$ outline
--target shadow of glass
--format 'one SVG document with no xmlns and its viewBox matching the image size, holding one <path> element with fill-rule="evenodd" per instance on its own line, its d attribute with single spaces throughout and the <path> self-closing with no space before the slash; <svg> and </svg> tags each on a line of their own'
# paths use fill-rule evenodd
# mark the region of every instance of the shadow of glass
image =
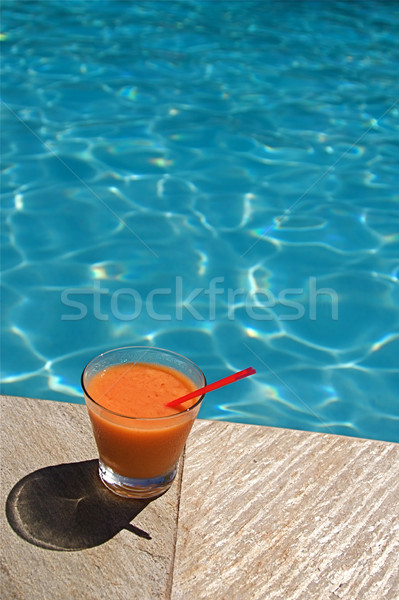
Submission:
<svg viewBox="0 0 399 600">
<path fill-rule="evenodd" d="M 109 491 L 101 482 L 98 475 L 98 460 L 91 460 L 82 462 L 63 464 L 43 468 L 28 475 L 19 481 L 10 492 L 6 504 L 6 515 L 12 529 L 25 540 L 40 547 L 54 550 L 73 551 L 85 549 L 100 545 L 113 537 L 122 529 L 126 529 L 145 539 L 151 539 L 150 535 L 130 523 L 148 504 L 151 500 L 134 500 L 121 498 Z"/>
</svg>

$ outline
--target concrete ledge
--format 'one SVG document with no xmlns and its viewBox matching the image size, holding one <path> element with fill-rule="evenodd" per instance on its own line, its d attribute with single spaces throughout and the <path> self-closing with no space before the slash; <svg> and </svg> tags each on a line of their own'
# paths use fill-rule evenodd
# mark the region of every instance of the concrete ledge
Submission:
<svg viewBox="0 0 399 600">
<path fill-rule="evenodd" d="M 198 420 L 189 439 L 178 479 L 165 495 L 151 502 L 125 501 L 105 490 L 96 474 L 96 451 L 85 406 L 2 396 L 1 496 L 3 507 L 1 519 L 2 563 L 1 599 L 122 599 L 300 600 L 319 599 L 398 600 L 399 591 L 399 448 L 397 444 L 289 430 Z"/>
<path fill-rule="evenodd" d="M 85 406 L 39 400 L 16 398 L 3 398 L 1 411 L 2 425 L 2 483 L 1 488 L 2 504 L 6 511 L 2 510 L 2 564 L 1 599 L 59 600 L 124 599 L 140 598 L 149 599 L 169 597 L 174 556 L 180 480 L 163 496 L 154 502 L 124 501 L 104 488 L 97 477 L 96 450 Z"/>
<path fill-rule="evenodd" d="M 172 596 L 173 600 L 192 598 L 292 600 L 328 599 L 365 600 L 399 599 L 399 446 L 395 444 L 290 430 L 212 422 L 198 422 L 195 433 L 187 445 L 180 504 L 179 525 Z"/>
</svg>

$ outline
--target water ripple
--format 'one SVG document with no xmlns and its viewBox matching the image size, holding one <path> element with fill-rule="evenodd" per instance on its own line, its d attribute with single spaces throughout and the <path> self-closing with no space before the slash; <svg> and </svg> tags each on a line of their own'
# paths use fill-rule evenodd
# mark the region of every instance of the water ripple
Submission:
<svg viewBox="0 0 399 600">
<path fill-rule="evenodd" d="M 283 3 L 256 0 L 245 2 L 124 2 L 39 0 L 29 3 L 3 2 L 3 92 L 2 263 L 2 392 L 68 401 L 82 401 L 78 378 L 85 363 L 103 349 L 128 344 L 156 344 L 188 355 L 203 368 L 209 382 L 254 362 L 258 376 L 210 395 L 200 411 L 203 417 L 330 432 L 398 441 L 399 207 L 397 40 L 398 5 L 369 1 L 366 12 L 362 3 Z"/>
</svg>

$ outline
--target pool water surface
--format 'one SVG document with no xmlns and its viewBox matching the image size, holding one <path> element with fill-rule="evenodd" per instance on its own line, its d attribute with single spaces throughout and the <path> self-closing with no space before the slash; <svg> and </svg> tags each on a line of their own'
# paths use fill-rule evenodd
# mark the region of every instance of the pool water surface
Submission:
<svg viewBox="0 0 399 600">
<path fill-rule="evenodd" d="M 39 0 L 19 2 L 2 2 L 2 272 L 2 393 L 81 403 L 80 375 L 85 364 L 99 352 L 124 345 L 154 345 L 182 353 L 198 364 L 211 382 L 250 365 L 258 374 L 207 395 L 200 417 L 399 441 L 399 286 L 399 169 L 398 2 L 360 2 L 220 1 L 184 0 L 159 1 Z"/>
</svg>

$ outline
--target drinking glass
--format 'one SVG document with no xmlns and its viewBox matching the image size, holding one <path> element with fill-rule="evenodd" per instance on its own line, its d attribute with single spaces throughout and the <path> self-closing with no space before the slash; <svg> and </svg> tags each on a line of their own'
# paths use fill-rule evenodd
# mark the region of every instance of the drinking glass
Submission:
<svg viewBox="0 0 399 600">
<path fill-rule="evenodd" d="M 99 455 L 99 475 L 105 486 L 118 495 L 133 498 L 151 498 L 160 495 L 170 487 L 176 475 L 178 463 L 183 451 L 188 436 L 199 411 L 204 395 L 200 396 L 191 406 L 185 408 L 183 403 L 181 411 L 171 415 L 158 417 L 133 417 L 117 413 L 101 405 L 101 398 L 91 398 L 88 388 L 92 377 L 114 365 L 141 363 L 170 368 L 187 377 L 194 385 L 194 389 L 202 388 L 206 383 L 204 374 L 191 360 L 169 350 L 144 346 L 131 346 L 115 349 L 101 354 L 88 363 L 82 374 L 82 387 Z M 136 402 L 133 394 L 130 402 Z"/>
</svg>

